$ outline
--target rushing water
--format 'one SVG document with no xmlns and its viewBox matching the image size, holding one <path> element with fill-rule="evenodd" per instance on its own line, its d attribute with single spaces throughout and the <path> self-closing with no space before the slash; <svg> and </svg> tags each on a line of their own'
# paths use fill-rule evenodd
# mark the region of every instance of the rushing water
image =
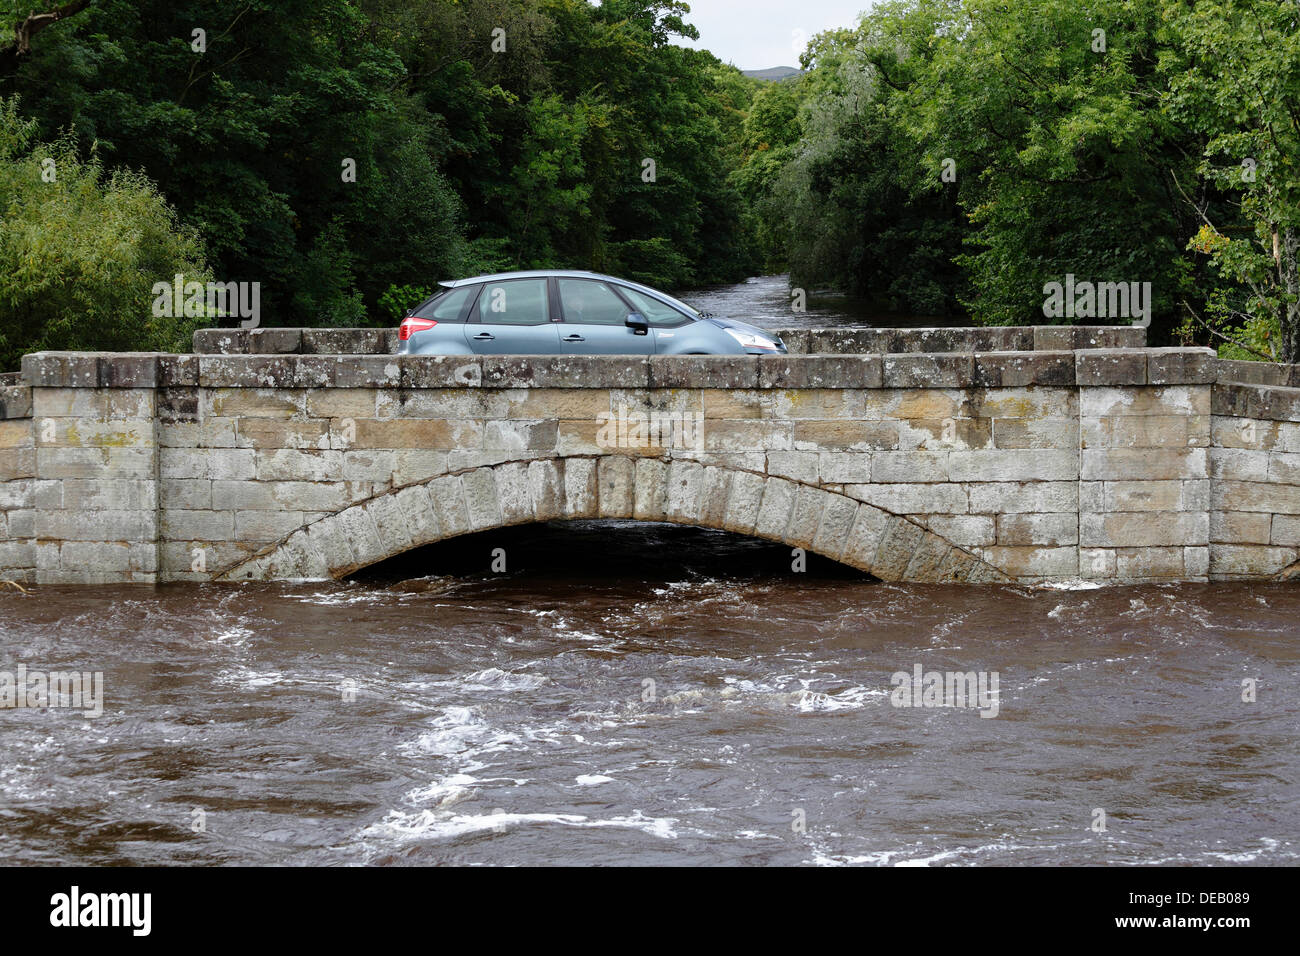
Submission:
<svg viewBox="0 0 1300 956">
<path fill-rule="evenodd" d="M 752 277 L 743 283 L 680 293 L 679 298 L 699 310 L 747 322 L 770 329 L 844 326 L 855 327 L 923 327 L 943 325 L 943 320 L 933 317 L 879 313 L 873 310 L 865 303 L 852 297 L 812 290 L 803 298 L 803 311 L 795 311 L 788 275 Z"/>
<path fill-rule="evenodd" d="M 885 585 L 815 557 L 797 574 L 788 549 L 720 533 L 670 526 L 596 522 L 521 529 L 451 540 L 339 584 L 0 589 L 0 672 L 73 670 L 104 673 L 104 715 L 90 718 L 68 709 L 0 709 L 0 853 L 7 863 L 506 864 L 1041 864 L 1084 863 L 1295 864 L 1299 842 L 1300 586 L 1194 585 L 1068 591 Z M 791 314 L 784 276 L 684 296 L 701 308 L 770 326 L 901 323 L 867 315 L 849 300 L 814 297 L 806 314 Z M 922 670 L 998 673 L 997 716 L 969 708 L 894 707 L 892 674 Z M 506 551 L 505 573 L 490 570 L 495 547 Z M 1244 679 L 1257 681 L 1257 701 L 1242 701 Z"/>
<path fill-rule="evenodd" d="M 7 862 L 381 864 L 823 864 L 1296 863 L 1300 814 L 1297 749 L 1300 589 L 1292 585 L 1196 585 L 1067 591 L 886 585 L 822 561 L 793 573 L 790 550 L 721 533 L 669 526 L 595 522 L 523 529 L 445 542 L 345 584 L 0 590 L 0 669 L 103 671 L 106 706 L 98 719 L 64 710 L 0 710 L 0 851 Z M 998 716 L 967 708 L 899 708 L 890 703 L 893 672 L 995 670 L 999 674 Z M 1258 701 L 1242 702 L 1242 679 L 1258 680 Z M 506 572 L 489 570 L 494 547 L 506 549 Z M 1105 810 L 1107 832 L 1093 832 L 1094 809 Z"/>
</svg>

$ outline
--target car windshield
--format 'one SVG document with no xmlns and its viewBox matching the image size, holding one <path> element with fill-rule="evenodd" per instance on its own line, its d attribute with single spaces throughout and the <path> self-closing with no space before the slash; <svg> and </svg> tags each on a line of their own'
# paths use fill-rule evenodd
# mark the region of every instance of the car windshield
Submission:
<svg viewBox="0 0 1300 956">
<path fill-rule="evenodd" d="M 638 284 L 626 283 L 627 287 L 643 293 L 647 293 L 669 304 L 693 318 L 699 318 L 703 314 L 697 309 L 680 300 L 658 290 L 652 289 Z"/>
</svg>

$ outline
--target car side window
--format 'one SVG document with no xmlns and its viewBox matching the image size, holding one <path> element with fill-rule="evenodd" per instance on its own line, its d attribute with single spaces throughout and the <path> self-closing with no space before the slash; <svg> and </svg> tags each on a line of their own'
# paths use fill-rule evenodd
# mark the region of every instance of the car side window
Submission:
<svg viewBox="0 0 1300 956">
<path fill-rule="evenodd" d="M 529 278 L 484 283 L 476 307 L 477 321 L 487 324 L 530 326 L 544 324 L 549 321 L 547 282 L 546 278 Z"/>
<path fill-rule="evenodd" d="M 469 285 L 448 290 L 426 305 L 416 313 L 417 317 L 435 320 L 441 322 L 451 322 L 458 321 L 467 303 L 477 286 Z"/>
<path fill-rule="evenodd" d="M 570 324 L 625 325 L 629 310 L 626 304 L 603 282 L 585 279 L 559 278 L 558 283 L 559 294 L 565 322 Z"/>
<path fill-rule="evenodd" d="M 671 327 L 683 324 L 691 319 L 671 306 L 628 287 L 621 287 L 620 291 L 647 320 L 650 324 L 656 327 Z"/>
</svg>

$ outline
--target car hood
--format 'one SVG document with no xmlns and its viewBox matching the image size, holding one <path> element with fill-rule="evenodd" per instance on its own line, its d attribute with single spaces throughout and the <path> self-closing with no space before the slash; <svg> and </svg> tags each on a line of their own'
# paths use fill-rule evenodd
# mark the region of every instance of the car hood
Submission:
<svg viewBox="0 0 1300 956">
<path fill-rule="evenodd" d="M 723 329 L 731 329 L 741 332 L 761 335 L 780 343 L 780 337 L 768 330 L 743 322 L 723 317 L 712 316 L 699 320 L 711 323 Z"/>
</svg>

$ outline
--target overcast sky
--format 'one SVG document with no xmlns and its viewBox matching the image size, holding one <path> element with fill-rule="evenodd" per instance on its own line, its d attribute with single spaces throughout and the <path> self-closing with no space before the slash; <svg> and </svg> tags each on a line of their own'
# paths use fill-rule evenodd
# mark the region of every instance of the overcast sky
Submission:
<svg viewBox="0 0 1300 956">
<path fill-rule="evenodd" d="M 871 0 L 688 0 L 692 12 L 686 20 L 700 31 L 700 41 L 686 45 L 709 50 L 725 62 L 730 62 L 742 70 L 761 69 L 778 66 L 798 66 L 798 57 L 810 37 L 827 28 L 855 26 L 860 13 L 871 7 Z"/>
</svg>

